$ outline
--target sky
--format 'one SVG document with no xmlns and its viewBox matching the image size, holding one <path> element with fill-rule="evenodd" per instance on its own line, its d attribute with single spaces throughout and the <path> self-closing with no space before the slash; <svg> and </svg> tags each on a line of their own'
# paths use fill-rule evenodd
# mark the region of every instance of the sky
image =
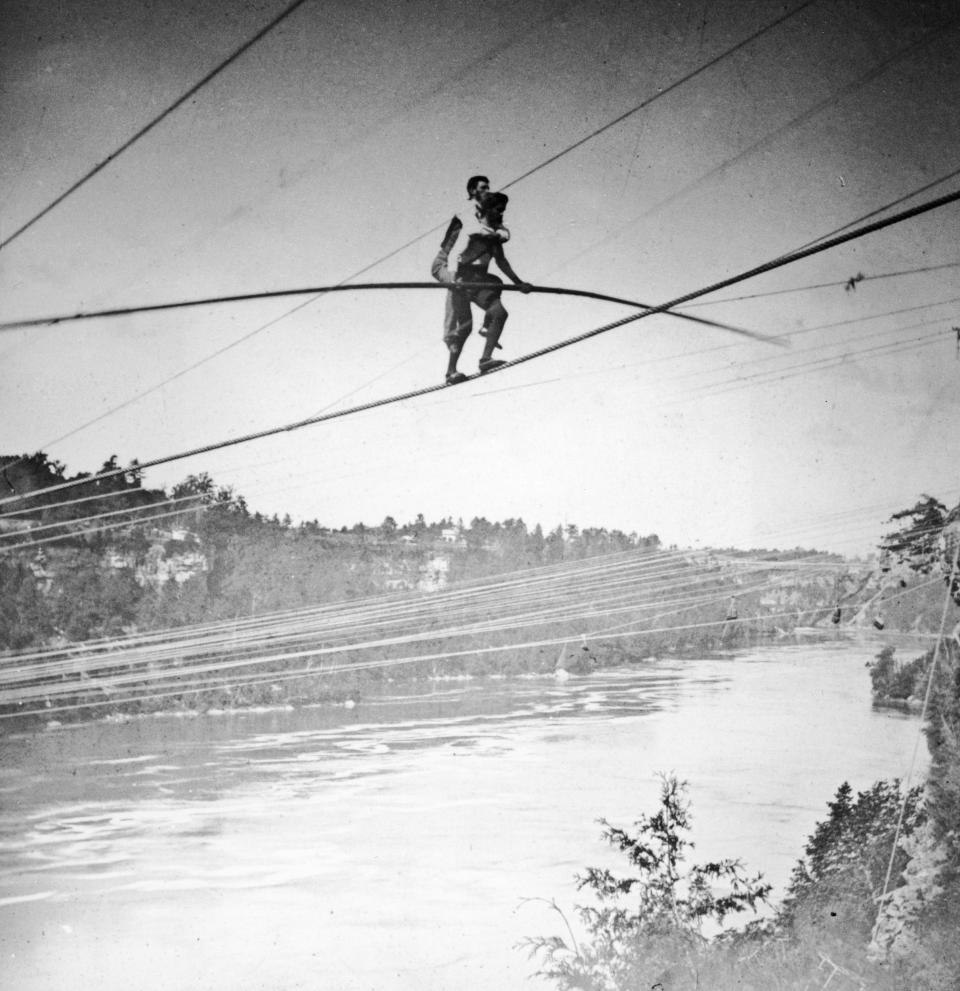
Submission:
<svg viewBox="0 0 960 991">
<path fill-rule="evenodd" d="M 0 241 L 0 320 L 354 281 L 426 281 L 443 225 L 466 202 L 465 179 L 480 172 L 509 193 L 507 257 L 524 280 L 661 304 L 749 270 L 894 202 L 901 210 L 959 188 L 960 137 L 957 9 L 953 0 L 761 0 L 506 2 L 307 0 L 139 139 L 16 237 L 18 230 L 182 96 L 289 5 L 280 2 L 184 3 L 171 0 L 4 0 L 0 58 Z M 252 510 L 333 526 L 452 517 L 615 528 L 683 546 L 804 547 L 867 554 L 892 514 L 929 492 L 952 506 L 960 497 L 960 344 L 960 207 L 955 203 L 704 297 L 689 312 L 780 338 L 785 348 L 658 314 L 482 379 L 382 408 L 149 469 L 144 484 L 165 487 L 202 470 L 245 496 Z M 278 299 L 0 331 L 0 454 L 46 451 L 73 472 L 94 471 L 107 459 L 148 461 L 443 381 L 442 292 L 421 290 Z M 572 297 L 508 294 L 502 357 L 514 358 L 619 319 L 625 307 Z M 460 367 L 474 372 L 482 341 L 472 336 Z"/>
</svg>

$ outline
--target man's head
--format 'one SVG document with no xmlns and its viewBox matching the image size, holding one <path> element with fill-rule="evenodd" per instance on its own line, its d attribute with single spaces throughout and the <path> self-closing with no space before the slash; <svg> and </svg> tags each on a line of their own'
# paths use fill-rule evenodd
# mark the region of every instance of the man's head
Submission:
<svg viewBox="0 0 960 991">
<path fill-rule="evenodd" d="M 504 212 L 509 201 L 508 196 L 501 192 L 491 192 L 487 191 L 478 197 L 478 206 L 477 211 L 480 217 L 498 222 L 502 219 Z"/>
<path fill-rule="evenodd" d="M 482 195 L 490 190 L 490 181 L 486 176 L 478 175 L 474 175 L 468 180 L 467 185 L 468 199 L 479 199 Z"/>
</svg>

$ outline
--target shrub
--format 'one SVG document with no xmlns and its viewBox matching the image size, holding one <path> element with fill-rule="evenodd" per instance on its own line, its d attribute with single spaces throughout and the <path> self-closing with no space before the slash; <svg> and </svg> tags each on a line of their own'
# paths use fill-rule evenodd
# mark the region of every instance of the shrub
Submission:
<svg viewBox="0 0 960 991">
<path fill-rule="evenodd" d="M 686 783 L 671 775 L 662 776 L 660 811 L 636 821 L 634 834 L 601 820 L 604 840 L 626 856 L 632 870 L 628 876 L 617 876 L 607 869 L 591 868 L 576 879 L 578 890 L 590 889 L 598 904 L 576 907 L 588 937 L 579 943 L 568 925 L 569 943 L 560 936 L 530 938 L 520 944 L 543 962 L 539 975 L 553 980 L 562 990 L 613 991 L 660 986 L 672 989 L 699 987 L 699 969 L 709 945 L 701 930 L 707 920 L 721 925 L 728 915 L 754 909 L 766 900 L 772 886 L 762 883 L 762 876 L 747 877 L 739 860 L 727 860 L 684 867 L 685 855 L 694 846 L 688 838 L 690 820 Z"/>
</svg>

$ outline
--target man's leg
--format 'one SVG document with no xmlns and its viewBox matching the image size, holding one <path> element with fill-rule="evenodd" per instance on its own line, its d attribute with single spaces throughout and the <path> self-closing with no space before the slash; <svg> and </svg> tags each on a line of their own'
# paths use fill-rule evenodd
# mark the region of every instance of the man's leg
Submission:
<svg viewBox="0 0 960 991">
<path fill-rule="evenodd" d="M 485 325 L 487 325 L 487 330 L 483 352 L 480 360 L 482 367 L 485 363 L 489 366 L 503 330 L 508 314 L 498 296 L 486 308 Z"/>
<path fill-rule="evenodd" d="M 448 384 L 455 384 L 465 378 L 457 370 L 457 362 L 472 328 L 472 319 L 469 300 L 462 290 L 454 289 L 447 293 L 443 338 L 448 350 L 448 362 L 446 377 Z"/>
<path fill-rule="evenodd" d="M 495 309 L 491 309 L 492 300 L 500 300 L 500 292 L 493 290 L 484 290 L 477 294 L 479 298 L 477 302 L 485 311 L 483 326 L 479 333 L 484 338 L 489 338 L 492 321 L 497 317 Z M 493 273 L 485 273 L 484 281 L 500 283 L 501 279 Z M 499 343 L 494 343 L 494 349 L 500 348 Z M 503 310 L 503 320 L 506 320 L 506 311 Z M 499 328 L 502 332 L 502 320 Z"/>
<path fill-rule="evenodd" d="M 463 339 L 462 341 L 450 340 L 447 344 L 449 354 L 446 375 L 447 384 L 455 384 L 466 379 L 466 376 L 458 372 L 457 365 L 464 343 Z"/>
<path fill-rule="evenodd" d="M 464 291 L 457 289 L 452 289 L 446 293 L 443 340 L 448 350 L 448 363 L 446 377 L 448 384 L 453 384 L 466 378 L 457 371 L 457 363 L 466 340 L 472 330 L 472 318 L 469 299 Z M 455 275 L 447 267 L 450 248 L 456 240 L 456 231 L 451 224 L 431 267 L 431 274 L 439 282 L 453 286 L 458 284 Z"/>
</svg>

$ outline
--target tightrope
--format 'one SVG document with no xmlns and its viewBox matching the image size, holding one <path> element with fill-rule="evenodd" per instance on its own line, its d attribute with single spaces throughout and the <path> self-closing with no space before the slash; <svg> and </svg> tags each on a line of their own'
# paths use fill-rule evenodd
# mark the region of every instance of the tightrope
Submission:
<svg viewBox="0 0 960 991">
<path fill-rule="evenodd" d="M 792 263 L 873 232 L 960 200 L 960 190 L 838 236 L 822 243 L 775 259 L 739 274 L 686 294 L 658 306 L 654 306 L 510 360 L 492 371 L 469 375 L 461 385 L 479 378 L 481 374 L 489 376 L 585 341 L 638 320 L 666 311 L 681 304 Z M 0 505 L 29 498 L 41 492 L 47 494 L 85 482 L 109 478 L 135 470 L 140 471 L 214 451 L 394 404 L 457 386 L 439 383 L 340 410 L 324 413 L 287 424 L 196 447 L 185 451 L 141 462 L 80 480 L 62 483 L 21 495 L 0 499 Z"/>
</svg>

